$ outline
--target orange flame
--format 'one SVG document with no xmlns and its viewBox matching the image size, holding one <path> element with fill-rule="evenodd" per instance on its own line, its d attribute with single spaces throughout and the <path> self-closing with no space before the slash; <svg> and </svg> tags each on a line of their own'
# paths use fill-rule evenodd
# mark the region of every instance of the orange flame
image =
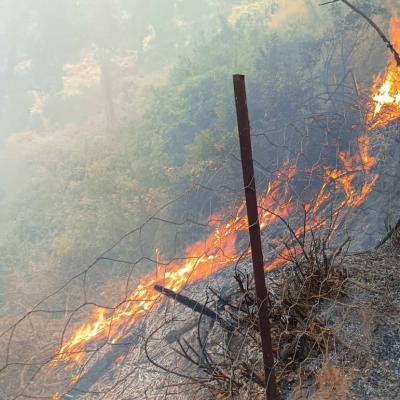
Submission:
<svg viewBox="0 0 400 400">
<path fill-rule="evenodd" d="M 89 344 L 95 341 L 105 340 L 115 343 L 128 332 L 129 328 L 136 323 L 139 318 L 156 306 L 160 294 L 152 288 L 156 283 L 174 291 L 179 291 L 184 285 L 198 281 L 221 270 L 236 260 L 238 255 L 235 246 L 237 234 L 248 230 L 247 217 L 244 212 L 244 204 L 239 208 L 236 217 L 224 224 L 210 222 L 216 226 L 214 230 L 205 241 L 199 241 L 187 247 L 185 259 L 165 266 L 166 270 L 162 277 L 158 277 L 157 270 L 147 275 L 130 295 L 128 299 L 112 312 L 108 312 L 104 309 L 100 308 L 95 309 L 91 315 L 90 322 L 79 327 L 63 345 L 53 362 L 53 366 L 63 360 L 69 362 L 66 368 L 71 369 L 85 359 L 86 355 L 85 350 Z M 277 215 L 286 216 L 290 214 L 292 205 L 290 201 L 282 201 L 288 192 L 288 183 L 295 173 L 295 168 L 285 165 L 276 175 L 276 179 L 269 183 L 267 191 L 259 203 L 262 208 L 259 216 L 260 224 L 264 229 L 278 219 Z M 219 221 L 219 216 L 212 216 L 209 221 Z M 157 265 L 162 265 L 157 251 Z"/>
<path fill-rule="evenodd" d="M 187 247 L 185 258 L 168 265 L 161 262 L 157 250 L 157 266 L 164 265 L 166 269 L 162 277 L 158 276 L 158 268 L 146 276 L 123 303 L 110 313 L 100 307 L 93 311 L 89 322 L 76 329 L 63 345 L 54 360 L 53 366 L 62 361 L 67 361 L 66 369 L 72 369 L 86 359 L 86 350 L 89 344 L 103 340 L 116 344 L 142 316 L 156 307 L 160 294 L 153 289 L 154 284 L 159 284 L 171 290 L 178 291 L 186 284 L 193 283 L 213 274 L 230 265 L 238 258 L 238 252 L 234 246 L 238 232 L 246 232 L 248 228 L 247 217 L 244 211 L 244 202 L 239 208 L 235 217 L 224 224 L 211 222 L 216 227 L 205 241 L 199 241 Z M 375 164 L 375 159 L 368 154 L 368 136 L 362 136 L 358 142 L 358 152 L 355 156 L 340 152 L 343 170 L 325 168 L 322 186 L 313 205 L 307 205 L 309 216 L 306 228 L 316 230 L 325 226 L 325 221 L 318 216 L 333 194 L 341 194 L 343 198 L 336 212 L 345 207 L 355 207 L 363 202 L 376 180 L 377 176 L 368 172 Z M 265 229 L 278 220 L 279 216 L 285 219 L 295 211 L 295 205 L 289 194 L 289 183 L 296 173 L 296 168 L 285 163 L 275 175 L 275 179 L 270 182 L 264 195 L 259 199 L 259 219 L 261 228 Z M 286 249 L 265 267 L 269 269 L 282 265 L 293 255 Z M 363 179 L 356 189 L 356 178 L 361 175 Z M 295 232 L 300 235 L 304 228 L 302 224 Z M 295 246 L 293 250 L 295 254 L 300 254 L 300 249 Z M 219 217 L 215 215 L 209 221 L 219 221 Z"/>
<path fill-rule="evenodd" d="M 391 54 L 387 67 L 384 73 L 375 77 L 372 92 L 372 99 L 371 110 L 368 114 L 367 118 L 370 128 L 373 129 L 383 127 L 392 122 L 400 118 L 400 65 L 399 67 Z M 394 9 L 390 24 L 390 39 L 395 49 L 400 53 L 400 18 Z"/>
</svg>

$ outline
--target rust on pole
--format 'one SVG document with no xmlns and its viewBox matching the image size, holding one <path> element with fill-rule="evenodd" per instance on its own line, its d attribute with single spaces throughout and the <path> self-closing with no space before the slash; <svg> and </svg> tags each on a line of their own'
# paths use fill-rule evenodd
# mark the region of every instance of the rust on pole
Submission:
<svg viewBox="0 0 400 400">
<path fill-rule="evenodd" d="M 261 234 L 259 221 L 255 180 L 253 163 L 251 142 L 245 83 L 245 79 L 244 75 L 234 75 L 233 80 L 236 108 L 243 176 L 247 211 L 252 258 L 256 292 L 258 303 L 259 326 L 261 338 L 265 375 L 265 388 L 267 400 L 277 400 L 279 397 L 276 384 L 269 317 L 268 295 L 265 281 L 263 252 L 262 251 Z"/>
</svg>

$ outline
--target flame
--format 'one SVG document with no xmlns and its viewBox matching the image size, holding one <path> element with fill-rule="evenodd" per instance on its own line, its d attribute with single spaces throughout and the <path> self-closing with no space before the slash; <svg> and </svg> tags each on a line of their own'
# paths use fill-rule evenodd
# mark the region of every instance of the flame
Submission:
<svg viewBox="0 0 400 400">
<path fill-rule="evenodd" d="M 72 369 L 85 359 L 87 346 L 92 342 L 104 340 L 115 343 L 124 336 L 137 321 L 141 317 L 156 306 L 160 295 L 152 288 L 156 283 L 174 291 L 178 291 L 186 284 L 193 283 L 219 271 L 237 260 L 238 254 L 235 245 L 238 232 L 247 232 L 248 226 L 244 202 L 239 208 L 235 217 L 224 224 L 216 222 L 221 220 L 220 216 L 215 215 L 210 218 L 210 224 L 215 226 L 214 230 L 205 241 L 199 241 L 187 247 L 185 258 L 168 265 L 159 261 L 159 250 L 156 250 L 157 260 L 157 267 L 155 271 L 148 274 L 121 305 L 111 312 L 101 308 L 96 308 L 90 317 L 91 322 L 87 323 L 76 329 L 72 335 L 62 346 L 52 364 L 56 365 L 61 361 L 68 361 L 66 369 Z M 260 201 L 261 210 L 259 217 L 260 224 L 264 229 L 278 219 L 277 215 L 286 216 L 290 214 L 292 207 L 290 200 L 282 201 L 288 194 L 288 183 L 295 173 L 295 168 L 286 164 L 276 175 L 276 179 L 269 183 L 265 194 Z M 158 271 L 160 265 L 164 265 L 165 272 L 159 276 Z"/>
<path fill-rule="evenodd" d="M 72 372 L 71 386 L 75 385 L 78 375 L 74 371 L 88 359 L 90 346 L 105 343 L 118 343 L 140 319 L 147 313 L 155 309 L 160 302 L 160 295 L 153 288 L 156 283 L 178 292 L 186 285 L 199 281 L 227 267 L 238 259 L 239 254 L 235 244 L 238 233 L 247 231 L 248 226 L 244 202 L 238 209 L 235 217 L 225 223 L 220 223 L 221 217 L 217 215 L 210 217 L 210 225 L 214 228 L 206 240 L 197 242 L 187 247 L 184 258 L 168 264 L 161 261 L 159 251 L 156 251 L 156 267 L 154 271 L 146 275 L 125 301 L 112 311 L 99 307 L 93 310 L 88 321 L 79 327 L 65 340 L 51 364 L 55 368 L 63 362 L 65 370 Z M 323 217 L 324 211 L 335 196 L 341 198 L 333 212 L 334 216 L 344 209 L 352 209 L 361 205 L 372 190 L 379 175 L 371 172 L 377 160 L 369 154 L 369 138 L 366 133 L 358 139 L 357 151 L 353 154 L 346 152 L 339 152 L 340 168 L 323 168 L 322 183 L 314 201 L 304 207 L 308 215 L 306 223 L 295 229 L 295 235 L 301 235 L 305 230 L 314 232 L 327 226 L 327 219 Z M 289 195 L 289 184 L 297 172 L 295 167 L 286 163 L 276 174 L 259 200 L 259 217 L 260 227 L 264 230 L 276 223 L 279 217 L 286 218 L 297 212 L 296 203 Z M 266 270 L 279 267 L 295 256 L 300 256 L 302 249 L 295 243 L 291 250 L 285 248 L 265 266 Z M 60 393 L 53 395 L 53 400 L 59 400 Z M 280 238 L 275 241 L 280 245 L 285 238 Z M 163 274 L 159 273 L 160 266 L 164 269 Z"/>
<path fill-rule="evenodd" d="M 90 345 L 104 343 L 116 343 L 127 334 L 134 324 L 147 313 L 155 309 L 159 303 L 159 293 L 152 288 L 156 283 L 178 292 L 186 285 L 203 279 L 225 268 L 238 259 L 238 252 L 234 245 L 239 232 L 246 232 L 248 228 L 244 202 L 239 208 L 235 217 L 224 224 L 213 222 L 214 230 L 205 241 L 199 241 L 187 247 L 185 258 L 168 265 L 160 260 L 159 252 L 157 250 L 157 269 L 142 279 L 141 283 L 132 291 L 127 299 L 112 312 L 99 307 L 92 312 L 88 322 L 77 328 L 65 341 L 51 364 L 54 368 L 64 363 L 65 370 L 72 372 L 71 387 L 77 382 L 80 374 L 72 373 L 81 365 L 88 359 Z M 363 135 L 358 142 L 358 152 L 355 156 L 343 152 L 339 155 L 342 162 L 342 169 L 324 169 L 323 183 L 314 203 L 305 207 L 309 216 L 306 222 L 306 229 L 315 231 L 326 226 L 327 220 L 319 216 L 335 194 L 341 195 L 342 199 L 334 213 L 339 213 L 344 207 L 355 208 L 363 202 L 376 181 L 377 175 L 369 172 L 375 164 L 375 159 L 368 154 L 368 140 Z M 259 217 L 260 227 L 265 230 L 281 217 L 286 218 L 296 211 L 296 204 L 289 195 L 289 182 L 296 173 L 296 168 L 286 164 L 268 185 L 266 190 L 259 200 Z M 266 270 L 278 267 L 284 264 L 290 259 L 301 254 L 300 246 L 295 244 L 291 250 L 285 248 L 270 262 L 265 266 Z M 301 225 L 295 231 L 296 235 L 301 235 L 305 227 Z M 214 221 L 222 220 L 217 214 L 209 220 Z M 57 400 L 62 397 L 57 392 L 52 399 Z M 165 270 L 163 274 L 158 273 L 161 265 Z M 361 177 L 361 184 L 356 183 Z"/>
<path fill-rule="evenodd" d="M 396 60 L 390 55 L 388 65 L 383 74 L 378 75 L 374 80 L 372 91 L 372 96 L 371 109 L 367 116 L 368 123 L 371 129 L 380 128 L 400 118 L 400 66 L 398 66 Z M 390 39 L 395 49 L 400 53 L 400 18 L 394 9 L 390 24 Z"/>
<path fill-rule="evenodd" d="M 237 234 L 248 230 L 248 225 L 244 202 L 238 209 L 235 217 L 222 224 L 220 215 L 215 215 L 210 218 L 210 225 L 214 228 L 206 240 L 197 242 L 187 247 L 185 257 L 170 264 L 160 261 L 159 249 L 156 250 L 156 269 L 144 277 L 140 283 L 130 294 L 128 298 L 113 311 L 97 308 L 93 311 L 88 322 L 77 328 L 65 342 L 51 364 L 55 366 L 64 361 L 66 370 L 72 370 L 87 358 L 87 352 L 89 344 L 102 342 L 116 343 L 129 332 L 130 328 L 143 316 L 148 312 L 154 310 L 159 303 L 159 293 L 152 289 L 156 283 L 174 291 L 179 291 L 186 285 L 203 279 L 232 264 L 238 257 L 238 251 L 235 246 Z M 324 168 L 322 185 L 314 202 L 306 206 L 307 213 L 306 230 L 318 230 L 326 225 L 326 220 L 320 217 L 325 207 L 334 195 L 340 195 L 342 199 L 334 213 L 338 212 L 345 207 L 354 208 L 363 202 L 375 183 L 378 175 L 369 173 L 376 161 L 368 152 L 369 140 L 366 134 L 358 139 L 358 151 L 353 155 L 343 152 L 339 154 L 343 169 Z M 265 192 L 259 199 L 259 220 L 261 229 L 265 230 L 280 219 L 288 217 L 296 211 L 296 205 L 289 193 L 289 184 L 298 171 L 286 162 L 269 183 Z M 291 253 L 286 248 L 273 260 L 266 265 L 266 269 L 274 268 L 283 264 L 294 255 L 300 255 L 301 249 L 295 245 Z M 304 229 L 303 223 L 295 231 L 296 235 L 300 235 Z M 165 270 L 163 274 L 157 273 L 161 265 Z"/>
</svg>

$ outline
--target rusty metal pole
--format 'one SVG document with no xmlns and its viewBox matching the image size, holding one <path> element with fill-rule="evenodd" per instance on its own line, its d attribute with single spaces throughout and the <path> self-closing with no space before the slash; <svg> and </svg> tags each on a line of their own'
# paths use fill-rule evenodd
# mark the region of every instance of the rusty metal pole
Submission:
<svg viewBox="0 0 400 400">
<path fill-rule="evenodd" d="M 247 212 L 248 218 L 250 241 L 254 274 L 256 292 L 258 303 L 259 326 L 261 338 L 265 375 L 266 386 L 265 388 L 267 400 L 277 400 L 279 397 L 276 384 L 270 327 L 269 317 L 268 296 L 265 280 L 264 269 L 264 264 L 261 239 L 261 234 L 258 216 L 257 198 L 253 163 L 249 121 L 246 95 L 245 80 L 244 75 L 234 75 L 233 79 L 240 147 Z"/>
</svg>

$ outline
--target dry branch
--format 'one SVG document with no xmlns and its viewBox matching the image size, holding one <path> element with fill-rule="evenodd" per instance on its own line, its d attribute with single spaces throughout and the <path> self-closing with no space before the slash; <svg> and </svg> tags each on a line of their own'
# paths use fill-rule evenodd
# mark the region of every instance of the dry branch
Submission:
<svg viewBox="0 0 400 400">
<path fill-rule="evenodd" d="M 206 316 L 214 320 L 220 324 L 223 328 L 229 331 L 233 331 L 234 327 L 222 318 L 215 312 L 206 306 L 184 295 L 178 294 L 171 290 L 163 287 L 159 285 L 155 285 L 154 289 L 165 296 L 173 299 L 179 303 L 191 309 L 195 312 Z"/>
<path fill-rule="evenodd" d="M 384 33 L 374 21 L 362 11 L 352 4 L 347 0 L 332 0 L 334 1 L 329 1 L 321 4 L 321 5 L 325 5 L 339 2 L 340 1 L 346 5 L 363 18 L 367 21 L 369 25 L 371 25 L 385 43 L 393 55 L 395 59 L 398 66 L 400 67 L 400 56 L 398 52 L 396 50 L 394 46 Z"/>
<path fill-rule="evenodd" d="M 375 246 L 375 250 L 379 248 L 389 240 L 398 229 L 399 231 L 400 225 L 400 219 L 398 219 L 398 220 L 393 228 L 392 227 L 389 231 L 381 241 Z"/>
</svg>

